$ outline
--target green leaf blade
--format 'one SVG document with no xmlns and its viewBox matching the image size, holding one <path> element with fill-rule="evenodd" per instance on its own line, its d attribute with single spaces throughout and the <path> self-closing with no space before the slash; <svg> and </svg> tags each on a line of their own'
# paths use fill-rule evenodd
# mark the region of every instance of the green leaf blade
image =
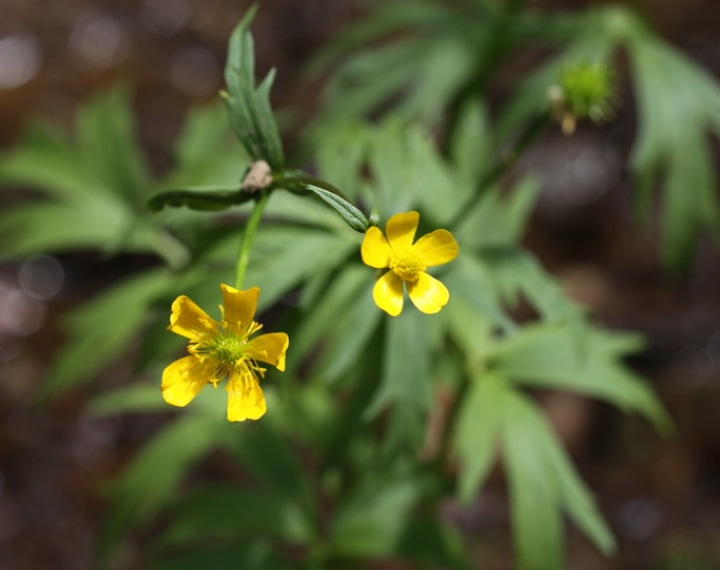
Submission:
<svg viewBox="0 0 720 570">
<path fill-rule="evenodd" d="M 505 398 L 504 392 L 507 388 L 502 378 L 491 373 L 471 381 L 470 388 L 461 409 L 455 437 L 457 453 L 462 465 L 458 481 L 458 494 L 461 500 L 467 503 L 474 497 L 487 476 L 495 458 L 504 414 L 503 406 Z"/>
</svg>

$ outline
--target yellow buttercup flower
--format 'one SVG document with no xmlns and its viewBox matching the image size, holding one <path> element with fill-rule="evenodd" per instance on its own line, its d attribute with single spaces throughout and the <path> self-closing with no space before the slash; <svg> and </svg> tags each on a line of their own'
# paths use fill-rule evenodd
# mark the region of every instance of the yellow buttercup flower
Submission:
<svg viewBox="0 0 720 570">
<path fill-rule="evenodd" d="M 412 211 L 393 215 L 386 224 L 386 237 L 378 227 L 370 227 L 366 232 L 361 247 L 362 260 L 366 265 L 378 269 L 389 269 L 378 280 L 373 289 L 373 298 L 377 306 L 392 316 L 401 314 L 404 298 L 403 283 L 407 288 L 410 299 L 421 312 L 431 314 L 439 312 L 449 299 L 449 293 L 446 287 L 438 280 L 426 273 L 426 268 L 448 263 L 458 255 L 459 247 L 449 230 L 439 229 L 425 235 L 413 243 L 419 220 L 419 212 Z"/>
<path fill-rule="evenodd" d="M 227 420 L 232 421 L 257 420 L 266 413 L 266 402 L 258 380 L 264 376 L 266 369 L 259 366 L 259 362 L 270 364 L 282 372 L 285 368 L 285 355 L 290 342 L 286 333 L 272 333 L 251 337 L 263 327 L 254 320 L 260 290 L 256 286 L 244 291 L 222 284 L 221 288 L 224 306 L 220 307 L 222 318 L 221 323 L 212 319 L 187 296 L 181 295 L 173 302 L 169 330 L 189 339 L 188 351 L 191 355 L 179 359 L 166 367 L 163 373 L 161 387 L 164 400 L 171 405 L 185 407 L 207 383 L 216 388 L 220 381 L 227 377 L 226 389 L 228 396 Z"/>
</svg>

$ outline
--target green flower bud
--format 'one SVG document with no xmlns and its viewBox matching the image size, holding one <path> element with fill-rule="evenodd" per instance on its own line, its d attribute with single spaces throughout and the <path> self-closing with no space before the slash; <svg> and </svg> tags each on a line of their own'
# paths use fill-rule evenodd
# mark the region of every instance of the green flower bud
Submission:
<svg viewBox="0 0 720 570">
<path fill-rule="evenodd" d="M 612 106 L 616 99 L 615 86 L 615 75 L 612 69 L 605 61 L 595 62 L 582 61 L 565 66 L 559 74 L 557 83 L 551 86 L 548 91 L 552 114 L 561 124 L 564 134 L 573 134 L 578 120 L 587 119 L 597 123 L 611 119 L 614 113 Z"/>
</svg>

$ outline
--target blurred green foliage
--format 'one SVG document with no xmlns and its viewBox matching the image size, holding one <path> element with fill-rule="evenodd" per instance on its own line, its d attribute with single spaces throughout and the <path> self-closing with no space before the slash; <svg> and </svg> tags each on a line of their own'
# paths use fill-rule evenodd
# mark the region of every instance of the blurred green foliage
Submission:
<svg viewBox="0 0 720 570">
<path fill-rule="evenodd" d="M 717 232 L 718 218 L 708 137 L 720 127 L 720 90 L 710 78 L 654 34 L 632 12 L 617 6 L 562 15 L 532 12 L 520 2 L 469 1 L 453 3 L 407 1 L 378 4 L 318 59 L 319 67 L 341 62 L 329 79 L 326 106 L 303 140 L 305 154 L 313 157 L 314 177 L 288 168 L 268 99 L 273 72 L 256 88 L 249 13 L 230 38 L 224 111 L 220 105 L 192 111 L 175 146 L 175 168 L 153 180 L 139 151 L 126 87 L 100 94 L 79 109 L 72 138 L 41 122 L 31 124 L 24 139 L 0 158 L 0 183 L 35 188 L 42 195 L 0 215 L 4 257 L 83 250 L 156 255 L 157 266 L 129 277 L 71 313 L 65 320 L 68 337 L 41 392 L 44 399 L 97 377 L 136 344 L 135 383 L 98 394 L 87 410 L 93 416 L 164 411 L 158 384 L 162 369 L 182 351 L 183 341 L 165 330 L 171 300 L 183 293 L 203 307 L 218 302 L 218 285 L 233 276 L 240 232 L 254 201 L 241 188 L 248 165 L 262 158 L 274 168 L 270 200 L 253 246 L 246 283 L 261 287 L 260 310 L 277 307 L 277 328 L 291 334 L 286 374 L 264 381 L 269 413 L 255 424 L 226 423 L 223 394 L 206 389 L 192 406 L 172 416 L 106 490 L 113 502 L 102 533 L 100 556 L 107 561 L 130 532 L 146 531 L 149 546 L 132 568 L 364 568 L 371 560 L 403 560 L 418 568 L 472 568 L 466 541 L 439 509 L 449 497 L 466 504 L 478 494 L 499 456 L 507 478 L 518 570 L 563 568 L 563 517 L 567 517 L 606 555 L 616 545 L 591 496 L 528 388 L 572 391 L 641 415 L 666 434 L 672 424 L 651 389 L 623 363 L 626 356 L 643 348 L 641 338 L 597 327 L 520 242 L 540 189 L 532 177 L 501 185 L 502 175 L 541 132 L 551 127 L 548 91 L 571 65 L 602 61 L 611 67 L 620 48 L 630 57 L 627 79 L 636 87 L 640 125 L 629 166 L 639 181 L 638 204 L 647 215 L 655 188 L 664 192 L 662 254 L 669 266 L 687 264 L 701 231 Z M 410 209 L 421 211 L 422 229 L 449 228 L 460 242 L 460 258 L 437 272 L 452 294 L 447 308 L 432 317 L 409 308 L 398 318 L 389 318 L 372 303 L 373 272 L 360 262 L 358 233 L 367 223 L 362 210 L 376 209 L 382 219 Z M 488 113 L 487 92 L 507 61 L 520 50 L 537 45 L 555 46 L 558 55 L 521 80 L 499 110 Z M 234 476 L 201 484 L 189 477 L 196 465 L 218 451 L 238 468 Z M 441 391 L 452 394 L 445 419 L 432 433 L 429 420 L 441 407 Z M 537 317 L 520 321 L 515 310 L 524 301 Z M 427 446 L 439 434 L 437 450 Z"/>
<path fill-rule="evenodd" d="M 705 231 L 717 239 L 720 221 L 709 136 L 719 134 L 720 90 L 716 82 L 683 55 L 652 32 L 634 12 L 619 4 L 561 14 L 524 9 L 523 1 L 489 2 L 467 0 L 453 5 L 429 0 L 405 0 L 398 2 L 376 4 L 369 17 L 324 51 L 315 64 L 322 69 L 339 59 L 341 63 L 330 79 L 323 120 L 332 123 L 382 109 L 445 131 L 450 142 L 461 125 L 462 107 L 469 101 L 484 101 L 495 78 L 512 58 L 530 46 L 556 46 L 558 54 L 514 86 L 514 92 L 498 111 L 496 123 L 486 125 L 492 134 L 495 149 L 502 149 L 540 114 L 546 114 L 548 89 L 562 82 L 564 70 L 581 62 L 607 62 L 626 54 L 631 65 L 626 79 L 634 86 L 639 116 L 638 133 L 629 163 L 637 182 L 638 211 L 647 219 L 653 209 L 652 192 L 659 191 L 663 194 L 661 252 L 668 267 L 689 266 L 697 240 Z M 594 106 L 589 101 L 567 101 L 569 108 Z M 607 115 L 607 94 L 600 90 L 597 94 Z"/>
</svg>

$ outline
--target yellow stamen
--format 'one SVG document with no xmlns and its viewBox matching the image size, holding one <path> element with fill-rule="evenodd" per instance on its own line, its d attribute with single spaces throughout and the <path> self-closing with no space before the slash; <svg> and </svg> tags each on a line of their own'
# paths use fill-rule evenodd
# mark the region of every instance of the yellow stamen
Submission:
<svg viewBox="0 0 720 570">
<path fill-rule="evenodd" d="M 393 250 L 389 263 L 389 268 L 401 279 L 406 282 L 414 282 L 418 280 L 419 275 L 427 269 L 421 258 L 417 255 L 409 248 L 402 248 L 404 249 Z"/>
</svg>

